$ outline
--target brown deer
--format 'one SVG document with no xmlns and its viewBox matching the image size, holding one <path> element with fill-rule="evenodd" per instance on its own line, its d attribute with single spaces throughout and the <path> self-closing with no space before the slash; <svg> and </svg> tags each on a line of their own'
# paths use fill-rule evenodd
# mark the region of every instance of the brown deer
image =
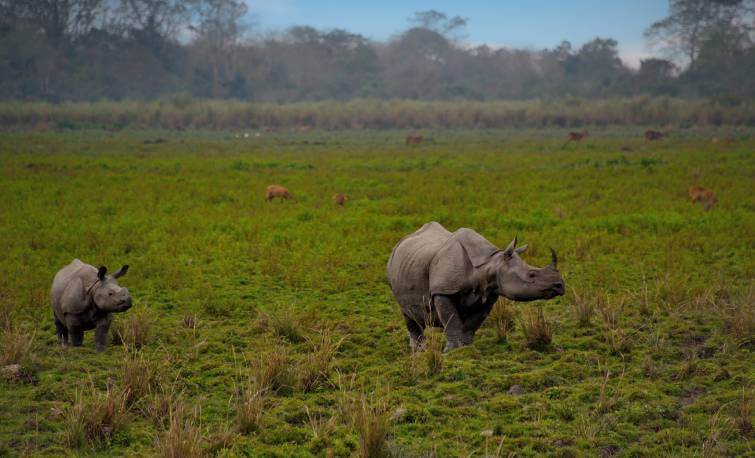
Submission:
<svg viewBox="0 0 755 458">
<path fill-rule="evenodd" d="M 654 130 L 650 129 L 652 130 L 647 130 L 644 135 L 647 141 L 648 140 L 649 141 L 660 140 L 667 136 L 669 132 L 663 132 Z"/>
<path fill-rule="evenodd" d="M 405 140 L 405 145 L 420 144 L 424 139 L 425 138 L 421 135 L 408 135 Z"/>
<path fill-rule="evenodd" d="M 568 135 L 568 139 L 564 144 L 561 149 L 565 148 L 568 143 L 572 141 L 578 142 L 582 140 L 584 138 L 589 136 L 589 134 L 587 130 L 585 130 L 581 132 L 569 132 Z"/>
<path fill-rule="evenodd" d="M 340 206 L 344 206 L 347 201 L 351 199 L 348 195 L 342 194 L 341 195 L 340 193 L 333 196 L 333 200 L 336 205 Z"/>
<path fill-rule="evenodd" d="M 689 195 L 693 203 L 699 202 L 704 204 L 704 209 L 707 211 L 711 210 L 717 202 L 717 198 L 715 194 L 711 189 L 696 185 L 689 188 Z"/>
<path fill-rule="evenodd" d="M 287 188 L 277 185 L 269 185 L 266 189 L 266 199 L 269 203 L 272 199 L 277 197 L 283 199 L 291 199 L 294 197 L 291 193 Z"/>
</svg>

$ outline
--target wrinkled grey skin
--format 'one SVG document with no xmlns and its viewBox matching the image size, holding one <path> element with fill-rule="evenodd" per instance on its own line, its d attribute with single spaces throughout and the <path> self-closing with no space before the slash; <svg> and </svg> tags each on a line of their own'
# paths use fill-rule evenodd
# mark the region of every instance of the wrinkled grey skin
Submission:
<svg viewBox="0 0 755 458">
<path fill-rule="evenodd" d="M 558 270 L 556 253 L 552 250 L 552 263 L 540 269 L 530 266 L 519 257 L 526 250 L 527 245 L 516 248 L 516 237 L 505 250 L 500 250 L 472 229 L 461 228 L 452 234 L 437 222 L 430 222 L 400 240 L 394 248 L 387 266 L 388 281 L 404 316 L 409 333 L 412 351 L 421 348 L 425 326 L 444 327 L 447 338 L 445 351 L 472 344 L 475 334 L 500 296 L 517 301 L 548 299 L 564 294 L 564 282 Z"/>
<path fill-rule="evenodd" d="M 51 301 L 59 344 L 65 347 L 68 343 L 68 336 L 70 332 L 73 346 L 82 346 L 84 331 L 95 329 L 95 339 L 97 350 L 102 351 L 107 347 L 107 337 L 112 318 L 112 313 L 124 312 L 133 305 L 128 289 L 118 285 L 117 280 L 129 270 L 127 264 L 111 275 L 106 275 L 107 270 L 104 266 L 97 269 L 76 259 L 56 273 L 51 290 Z"/>
</svg>

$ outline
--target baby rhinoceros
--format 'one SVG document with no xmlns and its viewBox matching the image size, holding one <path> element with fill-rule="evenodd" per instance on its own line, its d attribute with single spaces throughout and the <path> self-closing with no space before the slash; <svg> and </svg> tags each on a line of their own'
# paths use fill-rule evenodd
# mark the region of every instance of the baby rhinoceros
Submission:
<svg viewBox="0 0 755 458">
<path fill-rule="evenodd" d="M 71 263 L 61 269 L 54 278 L 51 293 L 51 302 L 59 345 L 68 345 L 68 336 L 70 332 L 73 346 L 82 346 L 84 331 L 95 329 L 96 349 L 102 351 L 107 347 L 107 336 L 112 320 L 112 313 L 124 312 L 133 306 L 129 290 L 118 285 L 117 279 L 128 272 L 128 265 L 123 266 L 111 275 L 107 275 L 107 268 L 102 266 L 98 269 L 75 258 Z"/>
<path fill-rule="evenodd" d="M 423 347 L 423 331 L 428 326 L 444 328 L 447 339 L 445 351 L 472 344 L 474 336 L 500 296 L 516 301 L 528 301 L 552 298 L 564 294 L 564 282 L 557 267 L 557 254 L 551 249 L 551 264 L 541 268 L 530 266 L 520 256 L 528 245 L 516 247 L 516 238 L 502 251 L 472 229 L 462 228 L 452 233 L 436 222 L 431 222 L 400 240 L 394 248 L 387 265 L 387 277 L 393 293 L 401 309 L 408 330 L 412 351 Z"/>
</svg>

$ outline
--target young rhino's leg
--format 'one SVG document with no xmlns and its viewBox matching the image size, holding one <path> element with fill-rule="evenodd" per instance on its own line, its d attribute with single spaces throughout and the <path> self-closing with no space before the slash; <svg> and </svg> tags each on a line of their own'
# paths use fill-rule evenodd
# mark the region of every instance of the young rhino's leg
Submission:
<svg viewBox="0 0 755 458">
<path fill-rule="evenodd" d="M 110 326 L 112 322 L 112 314 L 108 314 L 98 321 L 96 325 L 95 335 L 96 349 L 99 351 L 104 351 L 107 346 L 107 338 Z"/>
<path fill-rule="evenodd" d="M 444 352 L 463 346 L 463 326 L 456 306 L 450 297 L 441 295 L 436 295 L 433 300 L 434 305 L 445 331 L 447 341 Z"/>
<path fill-rule="evenodd" d="M 403 314 L 409 335 L 410 347 L 413 352 L 421 350 L 424 346 L 424 339 L 423 332 L 424 328 L 413 319 L 405 313 Z"/>
<path fill-rule="evenodd" d="M 472 345 L 475 334 L 489 314 L 497 299 L 489 301 L 479 306 L 481 307 L 468 315 L 463 322 L 463 336 L 462 338 L 464 345 Z"/>
<path fill-rule="evenodd" d="M 54 318 L 54 322 L 56 327 L 56 333 L 58 340 L 58 344 L 61 346 L 68 346 L 68 330 L 64 324 L 56 318 Z"/>
</svg>

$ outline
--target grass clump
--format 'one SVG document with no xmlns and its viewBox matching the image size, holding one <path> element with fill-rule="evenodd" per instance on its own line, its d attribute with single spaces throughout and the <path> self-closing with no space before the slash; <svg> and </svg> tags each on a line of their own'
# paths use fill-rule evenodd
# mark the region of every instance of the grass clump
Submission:
<svg viewBox="0 0 755 458">
<path fill-rule="evenodd" d="M 729 306 L 727 312 L 727 317 L 725 321 L 725 328 L 735 341 L 739 347 L 752 347 L 755 343 L 755 292 L 751 289 L 746 293 L 736 303 Z"/>
<path fill-rule="evenodd" d="M 256 385 L 265 390 L 276 392 L 288 387 L 292 387 L 294 383 L 290 359 L 287 350 L 283 347 L 278 348 L 264 353 L 254 364 L 254 377 Z"/>
<path fill-rule="evenodd" d="M 301 329 L 301 324 L 299 319 L 292 307 L 282 307 L 272 312 L 261 314 L 257 321 L 262 329 L 269 329 L 273 334 L 286 340 L 291 343 L 299 343 L 304 341 L 305 339 Z"/>
<path fill-rule="evenodd" d="M 336 339 L 329 328 L 322 328 L 315 339 L 307 339 L 311 346 L 311 350 L 298 365 L 297 372 L 297 380 L 299 388 L 304 392 L 308 392 L 314 389 L 320 384 L 328 379 L 333 361 L 339 349 L 345 338 Z"/>
<path fill-rule="evenodd" d="M 129 405 L 135 403 L 144 397 L 153 392 L 159 383 L 158 376 L 158 370 L 154 362 L 144 358 L 141 352 L 126 353 L 121 364 L 121 372 L 123 387 L 126 393 L 126 400 Z"/>
<path fill-rule="evenodd" d="M 551 345 L 554 328 L 554 324 L 546 320 L 542 307 L 534 307 L 523 313 L 519 321 L 527 347 L 533 349 L 544 349 Z"/>
<path fill-rule="evenodd" d="M 27 358 L 31 353 L 33 348 L 36 332 L 28 332 L 24 330 L 8 326 L 8 327 L 0 332 L 0 342 L 2 342 L 0 349 L 0 366 L 4 366 L 14 364 L 19 364 Z"/>
<path fill-rule="evenodd" d="M 340 409 L 345 415 L 345 420 L 355 431 L 359 439 L 359 456 L 365 458 L 374 458 L 387 456 L 387 438 L 389 434 L 391 417 L 388 403 L 383 398 L 369 397 L 363 393 L 355 396 L 342 392 Z"/>
<path fill-rule="evenodd" d="M 97 448 L 109 445 L 112 438 L 126 424 L 128 417 L 126 406 L 129 391 L 109 386 L 105 392 L 98 391 L 92 383 L 91 389 L 86 392 L 77 391 L 76 398 L 72 406 L 70 406 L 64 414 L 63 427 L 64 441 L 69 447 L 78 449 L 86 447 Z"/>
<path fill-rule="evenodd" d="M 594 311 L 595 308 L 593 302 L 587 298 L 580 296 L 573 289 L 574 299 L 572 303 L 578 327 L 586 327 L 590 326 Z"/>
<path fill-rule="evenodd" d="M 508 301 L 502 298 L 500 298 L 494 306 L 488 318 L 495 330 L 497 339 L 499 343 L 506 342 L 509 336 L 515 329 L 516 319 L 517 314 L 512 304 Z"/>
</svg>

